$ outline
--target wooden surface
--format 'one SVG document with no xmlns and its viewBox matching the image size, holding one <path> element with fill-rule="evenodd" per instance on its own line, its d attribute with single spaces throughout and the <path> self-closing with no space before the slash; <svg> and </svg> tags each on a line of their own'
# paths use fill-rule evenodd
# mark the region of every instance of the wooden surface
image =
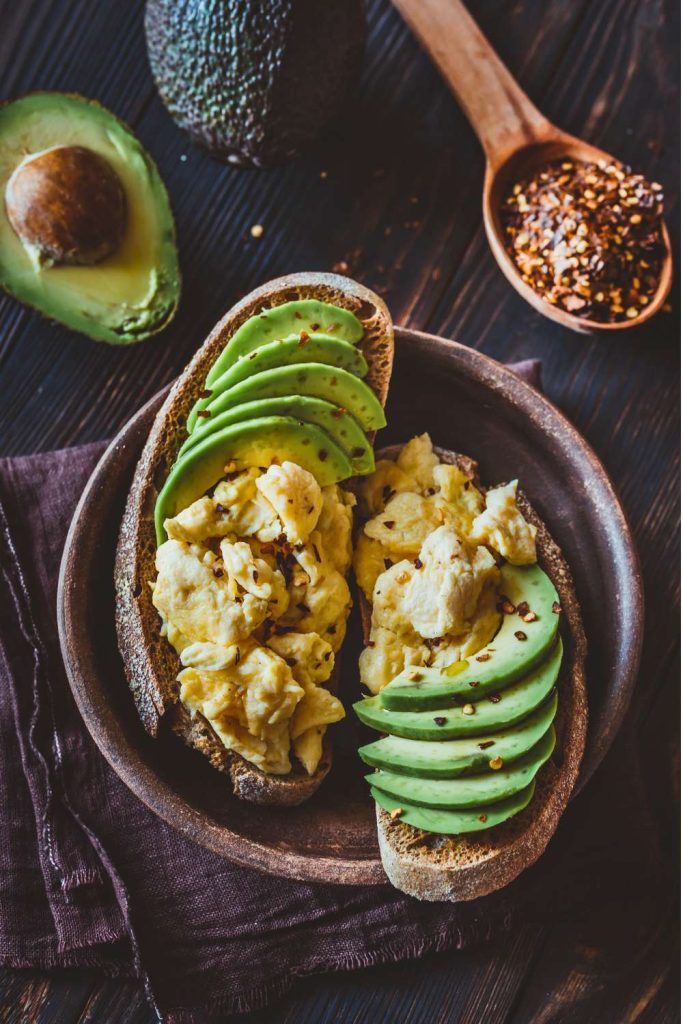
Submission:
<svg viewBox="0 0 683 1024">
<path fill-rule="evenodd" d="M 9 98 L 40 87 L 76 90 L 101 100 L 132 125 L 159 163 L 176 211 L 185 281 L 183 305 L 174 325 L 158 339 L 129 350 L 109 350 L 42 321 L 9 299 L 0 297 L 1 453 L 24 453 L 109 436 L 149 396 L 177 373 L 208 329 L 240 293 L 277 274 L 300 269 L 344 269 L 385 295 L 397 322 L 451 336 L 501 359 L 541 356 L 546 391 L 585 433 L 611 472 L 633 525 L 644 563 L 648 624 L 642 673 L 627 727 L 637 735 L 655 835 L 671 866 L 677 844 L 677 570 L 679 289 L 671 297 L 672 313 L 663 313 L 634 336 L 612 341 L 578 336 L 550 323 L 524 305 L 497 269 L 485 243 L 480 212 L 483 155 L 461 111 L 387 0 L 370 2 L 371 31 L 362 91 L 332 133 L 314 152 L 284 168 L 254 173 L 223 167 L 189 144 L 168 118 L 153 88 L 144 53 L 141 4 L 132 0 L 0 0 L 0 97 Z M 589 908 L 540 925 L 531 923 L 472 951 L 435 956 L 418 963 L 305 981 L 283 1003 L 243 1019 L 250 1024 L 349 1024 L 353 1022 L 532 1024 L 661 1024 L 678 1021 L 675 911 L 648 913 L 648 879 L 624 876 Z M 561 127 L 613 152 L 664 184 L 670 229 L 678 224 L 678 5 L 666 0 L 477 0 L 469 6 L 492 43 L 542 111 Z M 0 979 L 1 1022 L 150 1024 L 153 1019 L 135 982 L 107 981 L 88 973 L 5 972 Z M 624 745 L 619 743 L 579 800 L 599 804 L 611 777 L 619 776 Z M 255 222 L 265 227 L 258 241 L 248 234 Z"/>
</svg>

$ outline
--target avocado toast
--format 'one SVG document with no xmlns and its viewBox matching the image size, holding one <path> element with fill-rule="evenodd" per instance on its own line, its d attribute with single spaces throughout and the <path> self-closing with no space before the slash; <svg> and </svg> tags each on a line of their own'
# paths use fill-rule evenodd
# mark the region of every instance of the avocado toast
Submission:
<svg viewBox="0 0 683 1024">
<path fill-rule="evenodd" d="M 584 668 L 586 643 L 571 575 L 556 543 L 523 494 L 515 495 L 519 513 L 535 534 L 537 565 L 511 565 L 505 561 L 498 573 L 500 625 L 458 660 L 442 659 L 440 668 L 429 668 L 431 660 L 391 672 L 355 708 L 361 721 L 383 735 L 360 748 L 361 759 L 374 770 L 367 777 L 376 806 L 380 850 L 386 874 L 396 887 L 420 899 L 457 901 L 476 898 L 506 885 L 541 855 L 555 830 L 576 781 L 584 747 L 587 713 Z M 378 657 L 373 630 L 373 606 L 366 596 L 370 589 L 357 563 L 360 608 L 365 642 L 366 686 Z M 483 493 L 474 460 L 435 447 L 440 463 L 457 467 L 470 486 Z M 377 453 L 378 469 L 398 460 L 401 445 Z M 387 559 L 379 568 L 377 583 L 402 569 Z M 396 481 L 385 471 L 392 488 L 384 487 L 384 501 L 390 501 Z M 401 534 L 398 517 L 389 512 L 391 532 Z M 438 658 L 440 641 L 425 641 Z M 421 553 L 415 560 L 415 573 L 423 569 Z M 381 513 L 381 502 L 365 514 Z M 361 535 L 356 540 L 356 552 L 363 550 Z M 366 556 L 374 556 L 366 540 Z"/>
<path fill-rule="evenodd" d="M 378 405 L 381 415 L 372 416 L 377 427 L 384 419 L 380 409 L 386 399 L 393 356 L 393 330 L 387 309 L 375 294 L 346 278 L 324 274 L 297 274 L 273 281 L 245 297 L 218 324 L 170 392 L 156 418 L 136 471 L 121 527 L 115 570 L 117 633 L 129 683 L 143 724 L 151 735 L 157 735 L 162 717 L 189 744 L 204 753 L 215 767 L 229 775 L 237 796 L 257 803 L 289 805 L 301 803 L 315 791 L 331 767 L 331 747 L 326 736 L 318 766 L 308 775 L 296 762 L 288 773 L 271 774 L 226 746 L 201 710 L 190 711 L 179 697 L 178 655 L 161 631 L 153 589 L 158 551 L 167 543 L 165 526 L 191 502 L 196 502 L 220 480 L 227 458 L 244 459 L 256 474 L 288 459 L 316 477 L 321 488 L 330 487 L 354 475 L 359 459 L 372 468 L 372 454 L 362 426 L 342 427 L 349 415 L 339 399 L 336 408 L 331 400 L 346 383 L 340 362 L 295 364 L 296 370 L 315 380 L 310 391 L 302 380 L 300 393 L 292 392 L 296 379 L 279 389 L 280 376 L 291 368 L 267 357 L 270 367 L 246 378 L 233 365 L 276 340 L 284 342 L 284 352 L 291 349 L 280 312 L 289 305 L 297 324 L 297 346 L 305 348 L 310 338 L 322 334 L 333 337 L 336 344 L 322 345 L 330 360 L 342 360 L 364 374 L 368 408 Z M 220 378 L 226 373 L 238 388 L 267 373 L 275 376 L 273 391 L 244 392 L 239 403 L 222 406 L 215 416 L 207 406 L 223 395 Z M 251 321 L 268 327 L 269 318 L 276 320 L 271 329 L 231 355 L 229 342 Z M 354 340 L 345 337 L 344 316 L 330 316 L 329 306 L 351 313 L 361 335 Z M 320 391 L 317 366 L 333 371 Z M 250 405 L 257 418 L 243 419 L 237 411 Z M 358 353 L 349 364 L 348 342 L 356 345 Z M 327 309 L 327 320 L 320 325 L 314 317 Z M 366 444 L 355 444 L 358 430 Z M 358 392 L 358 380 L 354 376 L 353 395 Z M 223 570 L 215 567 L 214 576 L 223 576 Z M 329 424 L 343 424 L 334 433 Z M 187 437 L 188 419 L 194 428 Z"/>
</svg>

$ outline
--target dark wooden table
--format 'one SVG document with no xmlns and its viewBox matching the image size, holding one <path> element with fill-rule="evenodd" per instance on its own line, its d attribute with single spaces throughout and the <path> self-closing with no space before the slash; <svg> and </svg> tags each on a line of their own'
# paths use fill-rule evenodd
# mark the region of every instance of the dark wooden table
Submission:
<svg viewBox="0 0 683 1024">
<path fill-rule="evenodd" d="M 678 288 L 665 312 L 639 333 L 613 343 L 570 334 L 531 311 L 506 284 L 488 251 L 480 220 L 483 156 L 464 116 L 387 0 L 370 2 L 371 30 L 362 92 L 318 149 L 284 168 L 257 173 L 224 167 L 193 146 L 173 124 L 156 95 L 145 56 L 140 0 L 0 0 L 0 96 L 7 99 L 35 89 L 75 90 L 103 101 L 134 128 L 160 165 L 176 212 L 185 284 L 182 308 L 173 325 L 158 339 L 124 351 L 93 343 L 39 318 L 6 297 L 0 298 L 0 453 L 34 452 L 110 436 L 142 402 L 178 373 L 213 323 L 240 294 L 270 277 L 297 269 L 341 269 L 384 294 L 397 322 L 450 336 L 502 360 L 539 356 L 546 391 L 583 431 L 607 465 L 624 500 L 642 555 L 647 597 L 647 631 L 643 668 L 627 727 L 637 732 L 655 832 L 670 866 L 677 850 L 677 713 Z M 359 1022 L 528 1024 L 541 1022 L 661 1024 L 678 1020 L 675 911 L 640 919 L 641 900 L 630 915 L 627 879 L 620 914 L 599 902 L 578 917 L 528 926 L 467 952 L 434 956 L 419 963 L 307 980 L 272 1010 L 242 1018 L 250 1024 Z M 667 0 L 473 0 L 470 7 L 491 41 L 538 105 L 558 124 L 622 157 L 665 185 L 669 223 L 678 253 L 678 4 Z M 0 975 L 0 1021 L 130 1024 L 154 1020 L 138 985 L 85 973 L 5 972 Z M 619 741 L 580 801 L 592 798 L 609 774 L 619 773 Z M 254 240 L 248 230 L 258 222 L 265 230 Z"/>
</svg>

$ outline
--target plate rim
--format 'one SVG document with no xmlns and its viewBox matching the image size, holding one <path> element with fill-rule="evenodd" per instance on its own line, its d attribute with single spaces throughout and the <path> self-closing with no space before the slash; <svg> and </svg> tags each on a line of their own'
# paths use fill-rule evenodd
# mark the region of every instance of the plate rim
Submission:
<svg viewBox="0 0 683 1024">
<path fill-rule="evenodd" d="M 60 565 L 57 593 L 57 619 L 59 640 L 67 678 L 81 717 L 96 746 L 125 785 L 154 813 L 180 833 L 226 859 L 270 874 L 306 882 L 331 882 L 347 885 L 389 885 L 379 857 L 350 860 L 292 852 L 274 857 L 274 847 L 209 821 L 146 763 L 125 735 L 112 736 L 112 727 L 89 697 L 88 683 L 80 669 L 70 624 L 74 615 L 70 582 L 77 553 L 76 541 L 83 512 L 94 497 L 120 447 L 130 443 L 130 437 L 156 410 L 172 385 L 171 381 L 131 416 L 106 447 L 91 474 L 77 504 L 66 537 Z M 587 745 L 573 797 L 586 785 L 608 751 L 620 727 L 633 693 L 639 667 L 643 638 L 643 582 L 635 543 L 622 505 L 605 467 L 586 439 L 550 399 L 493 358 L 450 339 L 428 333 L 396 327 L 398 345 L 404 335 L 439 358 L 456 359 L 459 372 L 501 394 L 507 402 L 548 430 L 559 425 L 563 433 L 570 438 L 595 477 L 599 480 L 616 520 L 623 556 L 618 571 L 627 578 L 629 600 L 621 606 L 622 631 L 627 647 L 627 656 L 621 658 L 620 683 L 607 734 L 597 750 Z M 512 397 L 516 393 L 524 395 L 523 403 Z"/>
</svg>

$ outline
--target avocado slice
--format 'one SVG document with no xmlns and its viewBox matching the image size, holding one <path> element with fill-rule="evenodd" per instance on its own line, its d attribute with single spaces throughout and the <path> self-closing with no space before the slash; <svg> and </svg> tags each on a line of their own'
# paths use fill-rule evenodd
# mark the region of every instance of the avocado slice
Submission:
<svg viewBox="0 0 683 1024">
<path fill-rule="evenodd" d="M 186 439 L 179 451 L 179 457 L 212 433 L 216 432 L 231 424 L 265 416 L 287 416 L 319 426 L 329 434 L 350 459 L 354 475 L 365 475 L 374 471 L 375 465 L 373 449 L 359 424 L 349 412 L 324 400 L 308 396 L 290 396 L 257 400 L 235 406 L 208 420 L 199 420 L 193 431 Z"/>
<path fill-rule="evenodd" d="M 198 400 L 188 416 L 188 430 L 191 422 L 194 429 L 199 411 L 204 409 L 222 393 L 249 377 L 266 370 L 298 363 L 318 363 L 340 367 L 360 378 L 368 373 L 368 365 L 362 353 L 349 342 L 322 334 L 304 337 L 293 336 L 261 346 L 234 363 L 206 389 L 208 393 Z"/>
<path fill-rule="evenodd" d="M 0 285 L 20 300 L 51 318 L 94 339 L 115 344 L 138 342 L 163 329 L 174 315 L 178 303 L 180 284 L 174 222 L 166 190 L 153 161 L 129 129 L 106 109 L 79 96 L 40 91 L 0 106 L 0 198 L 0 262 Z M 118 180 L 125 196 L 125 224 L 110 254 L 86 266 L 66 259 L 58 264 L 32 242 L 22 241 L 9 219 L 8 204 L 21 172 L 34 160 L 49 164 L 51 156 L 63 156 L 67 150 L 100 159 Z M 94 187 L 89 195 L 73 195 L 71 207 L 59 208 L 62 220 L 90 201 L 95 220 L 103 216 Z M 37 198 L 31 214 L 41 215 L 43 232 L 56 215 L 43 192 L 43 207 Z M 104 225 L 93 222 L 85 227 L 97 233 Z M 42 181 L 49 184 L 49 165 Z M 111 245 L 99 250 L 108 253 Z"/>
<path fill-rule="evenodd" d="M 492 758 L 501 757 L 506 765 L 515 761 L 528 752 L 541 738 L 553 722 L 557 708 L 557 695 L 555 692 L 539 709 L 512 727 L 485 736 L 475 735 L 448 741 L 420 741 L 390 735 L 359 748 L 359 755 L 367 765 L 393 772 L 422 778 L 447 779 L 473 774 L 486 768 Z"/>
<path fill-rule="evenodd" d="M 379 696 L 364 699 L 354 705 L 354 709 L 363 723 L 381 732 L 416 740 L 448 740 L 466 736 L 481 736 L 512 725 L 524 718 L 537 708 L 550 694 L 558 678 L 562 657 L 562 643 L 559 639 L 556 647 L 546 661 L 532 670 L 527 676 L 513 684 L 499 694 L 492 694 L 475 702 L 463 703 L 460 697 L 455 697 L 459 705 L 441 710 L 435 715 L 433 711 L 389 711 L 383 705 Z M 465 713 L 471 706 L 475 713 Z"/>
<path fill-rule="evenodd" d="M 538 565 L 516 566 L 505 564 L 501 570 L 501 590 L 515 607 L 525 602 L 537 618 L 527 623 L 517 614 L 504 614 L 500 629 L 487 648 L 479 654 L 442 669 L 419 669 L 419 679 L 412 678 L 416 675 L 415 669 L 404 670 L 381 691 L 381 703 L 384 708 L 397 711 L 437 709 L 448 705 L 455 696 L 470 700 L 500 690 L 526 675 L 532 667 L 542 661 L 555 642 L 559 624 L 559 614 L 552 609 L 558 602 L 558 594 L 549 578 Z"/>
<path fill-rule="evenodd" d="M 220 354 L 207 375 L 205 386 L 209 387 L 237 360 L 263 345 L 295 335 L 299 337 L 302 330 L 310 334 L 321 332 L 354 344 L 362 338 L 364 331 L 363 325 L 354 314 L 347 310 L 315 299 L 293 301 L 264 309 L 240 326 Z"/>
<path fill-rule="evenodd" d="M 353 468 L 347 456 L 325 432 L 313 424 L 301 422 L 289 417 L 271 416 L 234 424 L 208 437 L 189 451 L 174 464 L 157 499 L 155 510 L 155 524 L 157 541 L 160 545 L 165 539 L 164 522 L 167 517 L 172 517 L 204 494 L 222 478 L 227 461 L 234 460 L 245 465 L 268 466 L 274 461 L 280 462 L 289 459 L 312 473 L 322 487 L 336 483 L 353 476 Z"/>
<path fill-rule="evenodd" d="M 501 823 L 523 810 L 531 802 L 535 789 L 534 780 L 527 787 L 510 797 L 497 803 L 480 807 L 458 810 L 443 810 L 414 805 L 406 801 L 401 801 L 371 786 L 371 794 L 380 807 L 390 813 L 398 808 L 402 810 L 400 821 L 425 831 L 445 835 L 457 835 L 485 830 Z"/>
<path fill-rule="evenodd" d="M 462 778 L 448 779 L 426 779 L 380 770 L 366 776 L 366 780 L 375 788 L 401 801 L 406 800 L 414 805 L 432 807 L 445 810 L 486 805 L 509 797 L 526 788 L 535 777 L 541 766 L 550 758 L 556 743 L 555 731 L 552 724 L 539 741 L 524 756 L 509 767 L 494 770 L 489 767 L 482 773 Z"/>
<path fill-rule="evenodd" d="M 386 424 L 384 411 L 379 401 L 368 385 L 343 369 L 318 363 L 302 363 L 267 370 L 249 377 L 233 387 L 221 393 L 202 411 L 207 419 L 241 403 L 260 399 L 298 395 L 307 395 L 320 398 L 348 410 L 356 419 L 364 430 L 369 431 L 378 429 Z M 192 432 L 197 419 L 194 408 L 188 417 L 188 433 Z"/>
</svg>

